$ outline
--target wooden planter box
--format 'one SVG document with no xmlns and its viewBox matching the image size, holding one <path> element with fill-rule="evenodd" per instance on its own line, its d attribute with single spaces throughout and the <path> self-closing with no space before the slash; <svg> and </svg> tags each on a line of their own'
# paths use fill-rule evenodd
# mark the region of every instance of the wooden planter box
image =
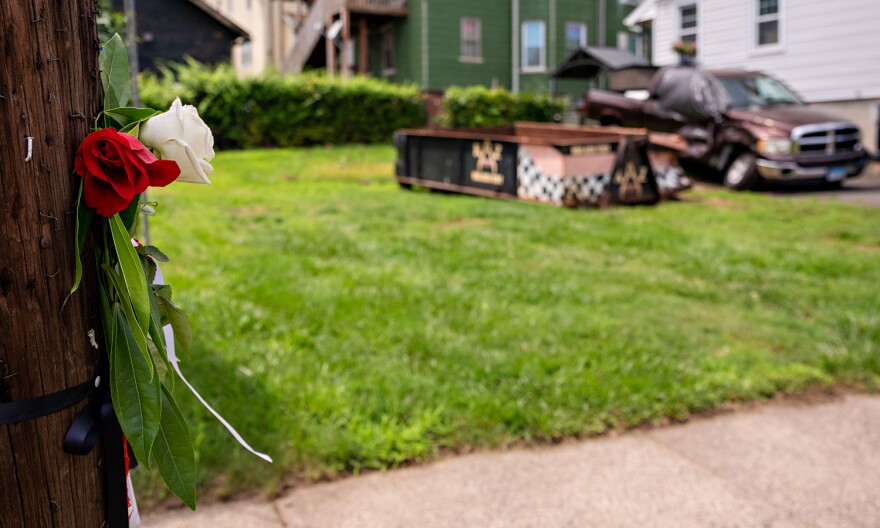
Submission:
<svg viewBox="0 0 880 528">
<path fill-rule="evenodd" d="M 396 175 L 401 187 L 408 188 L 417 185 L 434 189 L 482 196 L 533 201 L 571 207 L 619 204 L 653 204 L 690 186 L 678 166 L 679 143 L 676 136 L 649 136 L 645 130 L 607 127 L 588 127 L 535 123 L 517 123 L 511 127 L 459 130 L 420 129 L 396 131 L 393 141 L 398 151 Z"/>
</svg>

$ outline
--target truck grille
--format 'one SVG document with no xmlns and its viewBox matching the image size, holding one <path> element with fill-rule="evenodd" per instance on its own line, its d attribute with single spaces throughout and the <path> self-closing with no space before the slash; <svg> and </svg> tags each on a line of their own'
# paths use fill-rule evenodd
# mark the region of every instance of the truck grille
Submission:
<svg viewBox="0 0 880 528">
<path fill-rule="evenodd" d="M 858 129 L 849 123 L 827 123 L 816 125 L 807 125 L 795 128 L 792 132 L 792 138 L 796 145 L 799 152 L 803 155 L 826 155 L 845 152 L 857 151 L 860 147 L 860 133 Z"/>
</svg>

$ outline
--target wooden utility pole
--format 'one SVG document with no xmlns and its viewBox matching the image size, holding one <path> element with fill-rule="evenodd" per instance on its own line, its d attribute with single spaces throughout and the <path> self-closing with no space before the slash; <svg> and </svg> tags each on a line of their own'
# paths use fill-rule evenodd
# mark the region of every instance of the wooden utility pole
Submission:
<svg viewBox="0 0 880 528">
<path fill-rule="evenodd" d="M 97 9 L 95 0 L 3 0 L 0 4 L 0 244 L 0 404 L 37 398 L 92 381 L 98 372 L 99 352 L 90 345 L 89 331 L 94 328 L 101 343 L 92 253 L 85 254 L 84 281 L 79 291 L 64 304 L 74 278 L 75 203 L 80 179 L 71 174 L 75 151 L 87 133 L 99 106 L 98 47 L 95 19 Z M 67 455 L 62 448 L 64 434 L 86 401 L 47 416 L 0 426 L 0 527 L 101 527 L 106 518 L 100 443 L 88 456 Z"/>
</svg>

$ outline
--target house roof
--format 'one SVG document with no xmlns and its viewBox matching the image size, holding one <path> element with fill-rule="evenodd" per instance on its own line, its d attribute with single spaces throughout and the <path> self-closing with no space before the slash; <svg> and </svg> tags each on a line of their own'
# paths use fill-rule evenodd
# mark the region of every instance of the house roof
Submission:
<svg viewBox="0 0 880 528">
<path fill-rule="evenodd" d="M 657 10 L 657 0 L 643 0 L 624 20 L 624 25 L 630 28 L 635 28 L 640 24 L 651 21 L 656 18 Z"/>
<path fill-rule="evenodd" d="M 551 74 L 551 78 L 591 78 L 597 75 L 601 70 L 609 70 L 613 71 L 628 68 L 652 68 L 650 62 L 645 59 L 638 57 L 627 51 L 615 48 L 592 46 L 586 46 L 573 51 L 567 57 Z"/>
<path fill-rule="evenodd" d="M 203 0 L 187 0 L 192 4 L 199 8 L 233 33 L 238 37 L 242 37 L 246 40 L 250 40 L 250 35 L 242 28 L 223 15 Z"/>
</svg>

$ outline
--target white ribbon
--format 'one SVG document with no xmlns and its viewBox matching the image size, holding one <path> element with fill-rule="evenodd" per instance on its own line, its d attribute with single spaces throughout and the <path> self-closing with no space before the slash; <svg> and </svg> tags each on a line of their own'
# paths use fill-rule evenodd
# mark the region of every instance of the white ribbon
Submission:
<svg viewBox="0 0 880 528">
<path fill-rule="evenodd" d="M 218 412 L 214 410 L 186 379 L 180 369 L 175 351 L 173 330 L 170 324 L 165 325 L 163 329 L 166 343 L 166 347 L 168 359 L 177 374 L 195 396 L 214 416 L 228 431 L 233 436 L 237 442 L 250 452 L 260 458 L 270 463 L 273 462 L 272 458 L 265 454 L 257 451 L 250 446 L 242 437 Z M 161 272 L 157 267 L 157 271 L 154 283 L 159 284 L 164 284 L 164 280 Z"/>
<path fill-rule="evenodd" d="M 128 497 L 128 510 L 129 528 L 138 528 L 141 524 L 138 507 L 135 498 L 131 478 L 129 473 L 126 474 Z"/>
</svg>

